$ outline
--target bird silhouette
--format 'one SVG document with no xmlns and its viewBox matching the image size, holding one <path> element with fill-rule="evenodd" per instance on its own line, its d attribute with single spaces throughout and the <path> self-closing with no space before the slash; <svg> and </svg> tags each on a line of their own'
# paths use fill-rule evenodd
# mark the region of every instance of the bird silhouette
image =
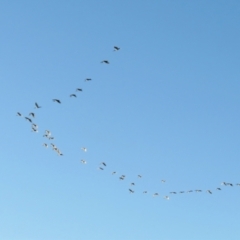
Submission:
<svg viewBox="0 0 240 240">
<path fill-rule="evenodd" d="M 109 61 L 108 60 L 105 60 L 101 61 L 101 63 L 109 64 Z"/>
<path fill-rule="evenodd" d="M 53 99 L 53 101 L 58 103 L 61 104 L 61 101 L 58 99 Z"/>
<path fill-rule="evenodd" d="M 41 108 L 41 105 L 40 107 L 36 101 L 35 103 L 35 108 Z"/>
<path fill-rule="evenodd" d="M 25 119 L 32 123 L 32 120 L 30 118 L 26 117 L 25 118 Z"/>
<path fill-rule="evenodd" d="M 120 50 L 120 48 L 116 46 L 114 46 L 114 51 L 116 51 Z"/>
</svg>

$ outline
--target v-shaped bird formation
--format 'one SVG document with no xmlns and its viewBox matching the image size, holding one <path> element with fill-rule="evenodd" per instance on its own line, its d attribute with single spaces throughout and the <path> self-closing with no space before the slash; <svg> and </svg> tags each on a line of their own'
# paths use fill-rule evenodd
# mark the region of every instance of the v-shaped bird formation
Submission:
<svg viewBox="0 0 240 240">
<path fill-rule="evenodd" d="M 166 200 L 170 199 L 169 195 L 173 195 L 187 193 L 202 193 L 204 192 L 208 194 L 212 194 L 216 191 L 220 191 L 224 188 L 217 187 L 214 189 L 196 189 L 180 191 L 171 191 L 165 194 L 162 194 L 162 198 Z M 50 147 L 58 156 L 64 156 L 60 149 L 52 141 L 55 139 L 52 134 L 51 130 L 44 130 L 43 138 L 48 140 L 41 145 L 46 148 Z M 17 116 L 25 118 L 31 125 L 32 131 L 38 133 L 38 125 L 33 122 L 36 118 L 37 114 L 30 112 L 27 116 L 23 116 L 23 114 L 17 111 Z M 112 175 L 117 175 L 120 181 L 126 181 L 126 176 L 123 174 L 118 175 L 117 171 L 104 171 L 107 167 L 107 162 L 100 162 L 98 168 L 101 171 L 108 173 Z M 128 189 L 128 193 L 132 194 L 136 193 L 134 186 L 141 184 L 141 181 L 137 183 L 132 181 L 128 184 L 131 188 Z M 155 192 L 149 193 L 148 189 L 144 189 L 140 192 L 143 194 L 148 194 L 153 197 L 161 196 L 159 192 Z M 240 187 L 240 183 L 235 183 L 222 182 L 221 185 L 225 187 L 233 187 L 234 185 Z M 55 103 L 60 104 L 63 102 L 59 99 L 54 98 L 51 100 Z M 43 107 L 36 102 L 34 103 L 35 109 L 39 109 Z M 86 166 L 87 160 L 81 158 L 80 163 Z M 78 148 L 83 152 L 87 152 L 87 148 L 83 146 Z M 167 181 L 164 179 L 159 179 L 159 184 L 165 184 Z M 115 52 L 120 50 L 120 47 L 114 45 L 113 50 Z M 105 59 L 99 62 L 105 64 L 110 64 L 110 62 Z M 71 93 L 69 96 L 72 98 L 77 98 L 77 94 Z M 145 177 L 139 174 L 135 174 L 138 179 L 143 179 L 141 178 Z M 83 92 L 82 88 L 76 88 L 75 92 Z M 92 81 L 91 77 L 84 79 L 85 82 Z"/>
</svg>

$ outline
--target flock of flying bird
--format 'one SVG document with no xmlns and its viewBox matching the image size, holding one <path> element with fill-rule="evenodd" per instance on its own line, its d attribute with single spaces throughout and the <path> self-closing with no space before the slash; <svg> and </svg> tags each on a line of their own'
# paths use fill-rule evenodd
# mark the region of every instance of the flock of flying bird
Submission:
<svg viewBox="0 0 240 240">
<path fill-rule="evenodd" d="M 35 114 L 34 112 L 30 112 L 27 117 L 26 115 L 25 117 L 19 112 L 17 112 L 17 116 L 22 117 L 23 117 L 29 122 L 31 123 L 31 127 L 33 132 L 38 132 L 38 125 L 33 122 L 33 119 L 35 119 Z M 178 191 L 172 191 L 168 193 L 174 195 L 178 193 L 180 194 L 187 193 L 198 192 L 196 193 L 203 192 L 207 192 L 208 194 L 212 194 L 213 190 L 209 190 L 194 189 L 196 190 Z M 60 156 L 63 156 L 63 154 L 59 148 L 52 142 L 49 144 L 47 143 L 43 143 L 43 147 L 48 148 L 50 145 L 54 151 Z M 54 138 L 50 130 L 45 130 L 43 137 L 44 137 L 49 140 L 54 140 Z M 228 186 L 232 187 L 235 185 L 240 187 L 240 183 L 235 184 L 226 182 L 222 182 L 221 185 L 224 186 Z M 129 193 L 133 194 L 135 191 L 134 189 L 135 183 L 133 182 L 130 183 L 131 188 L 128 189 Z M 107 165 L 105 162 L 101 162 L 99 167 L 98 168 L 98 169 L 103 171 Z M 121 175 L 120 177 L 119 175 L 119 180 L 123 181 L 126 177 L 125 175 Z M 40 109 L 41 107 L 36 101 L 35 104 L 35 109 Z M 52 99 L 55 103 L 61 104 L 61 101 L 58 99 Z M 100 63 L 106 64 L 110 64 L 109 60 L 104 60 Z M 160 196 L 158 192 L 154 192 L 156 193 L 150 194 L 154 197 Z M 115 46 L 114 45 L 113 50 L 114 51 L 119 51 L 120 49 L 119 47 Z M 87 148 L 85 147 L 81 147 L 81 151 L 87 152 Z M 86 160 L 83 159 L 79 161 L 83 164 L 87 164 Z M 76 88 L 76 92 L 82 92 L 82 88 Z M 77 95 L 73 93 L 69 96 L 75 98 L 78 96 Z M 166 194 L 163 198 L 167 200 L 171 198 L 167 195 Z M 85 78 L 85 82 L 93 80 L 90 78 Z M 214 190 L 219 191 L 223 190 L 221 189 L 223 188 L 218 187 Z M 136 176 L 140 179 L 143 177 L 140 174 Z M 158 182 L 164 183 L 167 181 L 162 179 L 162 180 Z M 149 192 L 145 190 L 141 193 L 146 194 Z M 110 174 L 114 175 L 118 173 L 114 171 Z"/>
</svg>

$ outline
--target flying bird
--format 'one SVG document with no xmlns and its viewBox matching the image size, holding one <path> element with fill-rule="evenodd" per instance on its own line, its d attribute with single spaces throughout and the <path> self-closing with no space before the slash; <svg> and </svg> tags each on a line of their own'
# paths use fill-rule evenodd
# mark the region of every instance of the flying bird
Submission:
<svg viewBox="0 0 240 240">
<path fill-rule="evenodd" d="M 107 166 L 105 162 L 100 163 L 106 167 Z"/>
<path fill-rule="evenodd" d="M 105 170 L 101 167 L 99 167 L 100 170 Z"/>
<path fill-rule="evenodd" d="M 55 150 L 57 149 L 56 145 L 55 145 L 52 143 L 51 142 L 52 149 Z"/>
<path fill-rule="evenodd" d="M 83 147 L 80 149 L 83 150 L 85 153 L 87 150 L 87 148 Z"/>
<path fill-rule="evenodd" d="M 131 185 L 135 186 L 135 183 L 131 183 Z"/>
<path fill-rule="evenodd" d="M 130 193 L 134 193 L 135 192 L 131 189 L 129 189 Z"/>
<path fill-rule="evenodd" d="M 93 79 L 90 78 L 86 78 L 85 81 L 91 81 Z"/>
<path fill-rule="evenodd" d="M 209 190 L 206 191 L 211 194 L 213 193 Z"/>
<path fill-rule="evenodd" d="M 165 199 L 168 200 L 171 198 L 168 196 L 164 196 Z"/>
<path fill-rule="evenodd" d="M 153 196 L 153 197 L 158 196 L 160 195 L 158 193 L 154 193 Z"/>
<path fill-rule="evenodd" d="M 143 191 L 143 194 L 146 194 L 147 192 L 148 191 Z"/>
<path fill-rule="evenodd" d="M 77 97 L 76 94 L 71 94 L 70 97 Z"/>
<path fill-rule="evenodd" d="M 114 51 L 116 51 L 120 50 L 120 48 L 116 46 L 114 46 Z"/>
<path fill-rule="evenodd" d="M 109 61 L 108 60 L 105 60 L 101 61 L 101 63 L 109 64 Z"/>
<path fill-rule="evenodd" d="M 81 88 L 77 88 L 76 91 L 82 91 L 82 89 Z"/>
<path fill-rule="evenodd" d="M 23 115 L 19 112 L 17 112 L 17 116 L 21 116 Z"/>
<path fill-rule="evenodd" d="M 29 116 L 32 116 L 34 119 L 35 115 L 32 111 L 30 114 L 29 112 Z"/>
<path fill-rule="evenodd" d="M 41 108 L 41 105 L 40 107 L 36 101 L 35 103 L 35 108 Z"/>
<path fill-rule="evenodd" d="M 53 99 L 53 101 L 58 103 L 61 104 L 61 101 L 57 99 Z"/>
<path fill-rule="evenodd" d="M 44 143 L 43 146 L 47 148 L 48 146 L 48 144 Z"/>
<path fill-rule="evenodd" d="M 116 174 L 115 170 L 113 173 L 112 171 L 112 175 Z"/>
<path fill-rule="evenodd" d="M 34 123 L 32 123 L 32 126 L 37 129 L 38 127 L 39 126 Z"/>
<path fill-rule="evenodd" d="M 30 118 L 26 117 L 25 118 L 25 119 L 32 123 L 32 120 Z"/>
<path fill-rule="evenodd" d="M 81 160 L 81 163 L 86 164 L 87 162 L 85 160 Z"/>
<path fill-rule="evenodd" d="M 216 188 L 217 190 L 221 190 L 221 188 Z"/>
<path fill-rule="evenodd" d="M 221 185 L 223 185 L 227 186 L 228 184 L 226 182 L 222 182 Z"/>
<path fill-rule="evenodd" d="M 33 133 L 34 132 L 38 132 L 38 130 L 33 127 L 32 128 Z"/>
<path fill-rule="evenodd" d="M 161 180 L 162 183 L 165 183 L 167 181 L 165 180 Z"/>
<path fill-rule="evenodd" d="M 138 178 L 142 178 L 142 176 L 140 175 L 138 175 Z"/>
</svg>

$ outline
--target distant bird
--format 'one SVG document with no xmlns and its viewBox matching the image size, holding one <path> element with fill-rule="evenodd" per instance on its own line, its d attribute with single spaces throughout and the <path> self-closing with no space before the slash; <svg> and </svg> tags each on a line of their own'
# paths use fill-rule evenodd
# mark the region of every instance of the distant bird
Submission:
<svg viewBox="0 0 240 240">
<path fill-rule="evenodd" d="M 233 187 L 233 184 L 231 183 L 228 183 L 226 184 L 230 186 Z"/>
<path fill-rule="evenodd" d="M 221 188 L 216 188 L 217 190 L 221 190 Z"/>
<path fill-rule="evenodd" d="M 56 152 L 59 154 L 57 155 L 63 156 L 63 155 L 59 149 L 56 149 Z"/>
<path fill-rule="evenodd" d="M 109 61 L 108 60 L 105 60 L 101 61 L 101 63 L 109 64 Z"/>
<path fill-rule="evenodd" d="M 45 130 L 45 132 L 47 135 L 51 135 L 51 132 L 49 130 Z"/>
<path fill-rule="evenodd" d="M 135 186 L 135 183 L 131 183 L 132 186 Z"/>
<path fill-rule="evenodd" d="M 165 180 L 161 180 L 162 183 L 165 183 L 167 181 Z"/>
<path fill-rule="evenodd" d="M 57 149 L 56 144 L 55 146 L 52 142 L 51 145 L 53 150 Z"/>
<path fill-rule="evenodd" d="M 85 160 L 81 160 L 81 163 L 86 164 L 87 162 Z"/>
<path fill-rule="evenodd" d="M 26 117 L 25 118 L 25 119 L 32 123 L 32 120 L 30 118 Z"/>
<path fill-rule="evenodd" d="M 83 150 L 85 153 L 87 150 L 87 148 L 83 147 L 80 149 Z"/>
<path fill-rule="evenodd" d="M 53 140 L 55 138 L 51 136 L 48 136 L 48 137 L 49 140 Z"/>
<path fill-rule="evenodd" d="M 106 167 L 107 166 L 105 162 L 100 163 Z"/>
<path fill-rule="evenodd" d="M 41 108 L 41 105 L 40 107 L 36 101 L 35 103 L 35 108 Z"/>
<path fill-rule="evenodd" d="M 33 123 L 32 122 L 32 126 L 35 128 L 38 128 L 38 125 L 37 125 Z"/>
<path fill-rule="evenodd" d="M 82 91 L 82 89 L 81 88 L 77 88 L 76 91 Z"/>
<path fill-rule="evenodd" d="M 180 191 L 179 193 L 184 193 L 184 191 Z"/>
<path fill-rule="evenodd" d="M 213 193 L 209 190 L 206 191 L 211 194 Z"/>
<path fill-rule="evenodd" d="M 85 81 L 91 81 L 93 79 L 90 78 L 86 78 Z"/>
<path fill-rule="evenodd" d="M 100 170 L 104 170 L 104 168 L 100 167 L 99 168 Z"/>
<path fill-rule="evenodd" d="M 189 190 L 189 191 L 186 192 L 189 193 L 193 192 L 193 190 Z"/>
<path fill-rule="evenodd" d="M 194 190 L 197 192 L 202 192 L 202 190 Z"/>
<path fill-rule="evenodd" d="M 127 176 L 123 175 L 121 176 L 124 178 Z"/>
<path fill-rule="evenodd" d="M 70 97 L 77 97 L 76 94 L 71 94 Z"/>
<path fill-rule="evenodd" d="M 168 196 L 164 196 L 165 199 L 168 200 L 171 198 Z"/>
<path fill-rule="evenodd" d="M 47 148 L 48 146 L 48 144 L 44 143 L 43 146 Z"/>
<path fill-rule="evenodd" d="M 175 192 L 170 192 L 170 194 L 178 194 Z"/>
<path fill-rule="evenodd" d="M 238 183 L 235 185 L 240 186 L 240 183 Z"/>
<path fill-rule="evenodd" d="M 158 193 L 154 193 L 153 196 L 153 197 L 158 196 L 160 195 Z"/>
<path fill-rule="evenodd" d="M 19 112 L 17 112 L 17 116 L 21 116 L 23 115 Z"/>
<path fill-rule="evenodd" d="M 53 99 L 53 101 L 58 103 L 61 104 L 61 101 L 58 99 Z"/>
<path fill-rule="evenodd" d="M 34 132 L 38 132 L 38 130 L 33 127 L 32 128 L 33 133 Z"/>
<path fill-rule="evenodd" d="M 45 137 L 49 138 L 51 136 L 51 132 L 49 130 L 45 130 L 45 134 L 42 136 Z"/>
<path fill-rule="evenodd" d="M 124 180 L 124 177 L 120 176 L 122 177 L 119 177 L 120 180 Z"/>
<path fill-rule="evenodd" d="M 131 189 L 129 189 L 130 193 L 134 193 L 135 192 Z"/>
<path fill-rule="evenodd" d="M 115 170 L 113 173 L 112 171 L 112 175 L 116 174 Z"/>
<path fill-rule="evenodd" d="M 146 194 L 147 192 L 148 191 L 143 191 L 143 194 Z"/>
<path fill-rule="evenodd" d="M 30 114 L 29 112 L 29 116 L 32 116 L 34 119 L 35 115 L 32 111 Z"/>
<path fill-rule="evenodd" d="M 142 178 L 142 176 L 140 175 L 138 175 L 138 178 Z"/>
<path fill-rule="evenodd" d="M 225 182 L 222 182 L 221 185 L 226 185 L 224 186 L 229 185 Z"/>
<path fill-rule="evenodd" d="M 114 46 L 114 51 L 116 51 L 120 50 L 120 48 L 116 46 Z"/>
</svg>

